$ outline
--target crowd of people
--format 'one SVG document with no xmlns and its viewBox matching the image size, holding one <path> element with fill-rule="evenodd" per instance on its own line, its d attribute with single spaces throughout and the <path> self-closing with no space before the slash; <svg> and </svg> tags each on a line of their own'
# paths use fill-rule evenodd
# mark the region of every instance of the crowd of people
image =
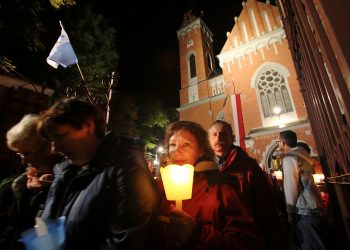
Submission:
<svg viewBox="0 0 350 250">
<path fill-rule="evenodd" d="M 47 221 L 65 216 L 65 239 L 63 249 L 254 249 L 327 249 L 324 232 L 325 207 L 312 177 L 313 165 L 306 160 L 309 154 L 302 145 L 298 146 L 295 132 L 288 130 L 280 133 L 279 148 L 283 155 L 284 188 L 287 219 L 283 217 L 284 212 L 278 205 L 274 185 L 268 173 L 261 169 L 257 161 L 234 143 L 234 136 L 231 125 L 224 121 L 214 121 L 207 132 L 200 124 L 190 121 L 176 121 L 167 126 L 164 136 L 165 152 L 159 157 L 159 168 L 172 164 L 194 166 L 192 198 L 183 201 L 181 209 L 175 206 L 175 202 L 167 200 L 162 179 L 152 160 L 145 158 L 143 141 L 137 138 L 117 135 L 117 131 L 106 131 L 105 115 L 97 106 L 77 98 L 64 98 L 40 114 L 29 114 L 7 132 L 7 146 L 21 157 L 22 163 L 27 165 L 26 170 L 12 181 L 12 204 L 0 217 L 6 219 L 0 232 L 0 249 L 25 249 L 19 241 L 22 232 L 35 226 L 35 216 Z"/>
</svg>

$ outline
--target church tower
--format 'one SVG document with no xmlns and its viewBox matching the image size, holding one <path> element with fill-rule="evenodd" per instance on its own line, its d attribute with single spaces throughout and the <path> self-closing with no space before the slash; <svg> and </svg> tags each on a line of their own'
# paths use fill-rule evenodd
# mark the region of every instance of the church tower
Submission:
<svg viewBox="0 0 350 250">
<path fill-rule="evenodd" d="M 278 8 L 270 4 L 269 0 L 264 3 L 256 0 L 248 0 L 242 3 L 242 9 L 238 17 L 231 17 L 234 21 L 232 30 L 226 33 L 227 39 L 220 53 L 216 55 L 220 63 L 220 69 L 215 68 L 213 49 L 213 35 L 201 18 L 195 16 L 190 12 L 185 14 L 181 28 L 177 32 L 179 47 L 181 83 L 179 115 L 180 120 L 188 120 L 198 122 L 207 130 L 214 120 L 224 120 L 232 125 L 235 136 L 235 144 L 240 146 L 268 170 L 272 168 L 272 156 L 277 153 L 279 133 L 284 130 L 292 130 L 296 132 L 299 140 L 307 143 L 312 149 L 312 154 L 316 155 L 317 151 L 300 87 L 286 36 L 282 24 Z"/>
<path fill-rule="evenodd" d="M 217 71 L 216 66 L 213 48 L 213 34 L 205 24 L 201 17 L 196 17 L 191 11 L 184 14 L 184 18 L 181 27 L 177 32 L 177 36 L 179 41 L 180 68 L 181 76 L 180 105 L 178 109 L 180 115 L 180 120 L 193 120 L 207 127 L 215 119 L 214 115 L 216 109 L 212 99 L 211 100 L 212 92 L 211 85 L 218 85 L 218 91 L 223 94 L 223 78 L 214 79 Z M 193 112 L 197 113 L 196 117 L 193 117 Z"/>
</svg>

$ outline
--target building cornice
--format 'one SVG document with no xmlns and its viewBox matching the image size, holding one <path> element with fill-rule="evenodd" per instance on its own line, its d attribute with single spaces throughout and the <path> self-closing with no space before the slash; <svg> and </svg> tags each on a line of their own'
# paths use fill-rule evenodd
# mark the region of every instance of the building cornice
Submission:
<svg viewBox="0 0 350 250">
<path fill-rule="evenodd" d="M 221 94 L 219 95 L 218 95 L 211 97 L 204 98 L 192 103 L 186 104 L 178 108 L 177 109 L 178 112 L 181 112 L 195 107 L 209 102 L 211 101 L 215 101 L 223 99 L 226 97 L 226 94 Z"/>
<path fill-rule="evenodd" d="M 307 119 L 303 119 L 297 121 L 285 124 L 284 124 L 283 128 L 282 126 L 275 126 L 258 128 L 252 129 L 248 134 L 249 137 L 253 137 L 265 135 L 272 134 L 286 130 L 292 130 L 305 127 L 309 127 L 310 125 L 310 121 Z"/>
<path fill-rule="evenodd" d="M 277 42 L 282 42 L 283 38 L 284 40 L 286 36 L 285 34 L 285 30 L 281 27 L 280 27 L 276 29 L 259 37 L 254 39 L 239 46 L 235 48 L 233 48 L 225 52 L 218 55 L 217 56 L 219 60 L 222 69 L 224 64 L 237 58 L 242 57 L 249 53 L 254 52 L 256 53 L 259 48 L 264 47 L 269 48 L 270 44 Z"/>
<path fill-rule="evenodd" d="M 211 40 L 212 43 L 212 39 L 213 35 L 212 33 L 201 18 L 198 18 L 186 26 L 182 28 L 177 31 L 177 35 L 178 39 L 179 39 L 185 35 L 193 30 L 197 29 L 198 28 L 202 28 L 203 30 Z"/>
</svg>

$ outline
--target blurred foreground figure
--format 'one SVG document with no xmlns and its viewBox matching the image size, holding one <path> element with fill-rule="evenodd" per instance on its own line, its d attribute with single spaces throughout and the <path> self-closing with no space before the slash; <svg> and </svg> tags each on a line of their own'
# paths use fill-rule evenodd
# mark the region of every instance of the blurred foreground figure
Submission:
<svg viewBox="0 0 350 250">
<path fill-rule="evenodd" d="M 154 234 L 153 228 L 156 218 L 159 198 L 155 184 L 150 174 L 144 157 L 143 146 L 138 139 L 116 136 L 111 132 L 105 133 L 106 125 L 104 115 L 96 106 L 76 98 L 70 98 L 59 101 L 41 115 L 42 120 L 40 128 L 41 134 L 51 142 L 52 150 L 65 156 L 70 161 L 55 166 L 55 178 L 51 187 L 43 215 L 43 219 L 52 219 L 62 216 L 66 216 L 66 236 L 65 249 L 152 249 L 155 242 L 152 238 Z"/>
<path fill-rule="evenodd" d="M 192 198 L 188 200 L 183 200 L 182 210 L 175 207 L 172 202 L 166 201 L 164 190 L 163 192 L 161 224 L 161 233 L 164 245 L 163 249 L 216 249 L 263 249 L 260 234 L 252 217 L 249 210 L 245 205 L 241 198 L 233 187 L 230 178 L 220 173 L 218 169 L 218 165 L 213 161 L 214 154 L 209 144 L 206 131 L 198 124 L 190 121 L 180 121 L 170 124 L 167 128 L 164 143 L 166 149 L 169 153 L 171 163 L 179 165 L 190 164 L 194 166 L 194 176 L 192 194 Z"/>
<path fill-rule="evenodd" d="M 45 202 L 48 190 L 53 178 L 53 167 L 61 158 L 57 155 L 51 154 L 49 143 L 42 139 L 37 132 L 37 128 L 39 120 L 39 115 L 33 114 L 27 114 L 22 118 L 20 122 L 13 126 L 6 134 L 7 144 L 8 148 L 16 152 L 21 159 L 22 163 L 23 164 L 27 165 L 26 171 L 12 181 L 13 201 L 13 206 L 10 215 L 16 230 L 17 234 L 24 230 L 34 226 L 35 217 L 41 209 L 42 210 Z"/>
<path fill-rule="evenodd" d="M 210 125 L 209 132 L 209 139 L 211 146 L 215 153 L 215 159 L 219 166 L 220 172 L 224 173 L 234 178 L 234 182 L 238 184 L 236 187 L 237 191 L 241 193 L 244 199 L 248 204 L 263 236 L 268 249 L 288 249 L 286 229 L 282 222 L 281 216 L 279 215 L 277 199 L 275 196 L 272 184 L 267 175 L 259 166 L 255 159 L 251 158 L 248 154 L 239 147 L 233 144 L 234 137 L 231 125 L 225 121 L 217 120 Z"/>
</svg>

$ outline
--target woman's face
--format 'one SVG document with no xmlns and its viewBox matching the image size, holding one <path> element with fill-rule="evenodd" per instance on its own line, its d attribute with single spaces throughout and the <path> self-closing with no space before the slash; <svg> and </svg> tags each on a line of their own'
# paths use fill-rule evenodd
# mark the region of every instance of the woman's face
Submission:
<svg viewBox="0 0 350 250">
<path fill-rule="evenodd" d="M 32 142 L 24 143 L 21 145 L 17 145 L 17 154 L 21 157 L 23 165 L 24 164 L 28 164 L 36 168 L 40 173 L 44 173 L 51 172 L 51 170 L 53 166 L 51 166 L 53 156 L 50 151 L 50 145 L 47 143 L 37 141 L 36 143 L 30 143 Z"/>
<path fill-rule="evenodd" d="M 181 165 L 188 164 L 194 165 L 196 161 L 202 154 L 199 147 L 197 140 L 193 134 L 186 130 L 179 130 L 172 135 L 169 140 L 169 153 L 170 159 L 173 164 Z"/>
</svg>

